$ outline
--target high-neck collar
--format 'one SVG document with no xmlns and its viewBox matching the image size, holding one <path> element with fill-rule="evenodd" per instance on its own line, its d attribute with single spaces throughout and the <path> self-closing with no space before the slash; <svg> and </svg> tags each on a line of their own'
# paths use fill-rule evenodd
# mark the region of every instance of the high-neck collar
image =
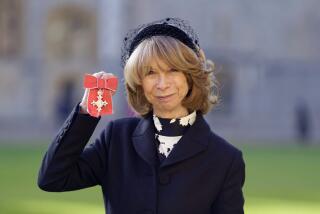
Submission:
<svg viewBox="0 0 320 214">
<path fill-rule="evenodd" d="M 165 133 L 164 135 L 170 136 L 174 136 L 181 135 L 185 129 L 186 128 L 190 126 L 195 122 L 196 116 L 196 111 L 193 111 L 193 112 L 183 117 L 179 118 L 171 118 L 173 119 L 163 118 L 159 117 L 154 114 L 153 115 L 153 120 L 155 128 L 157 133 Z"/>
</svg>

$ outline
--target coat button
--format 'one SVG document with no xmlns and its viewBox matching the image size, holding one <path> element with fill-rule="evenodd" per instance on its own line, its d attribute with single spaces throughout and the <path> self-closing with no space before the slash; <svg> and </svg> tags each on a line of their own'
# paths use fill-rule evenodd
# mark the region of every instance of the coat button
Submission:
<svg viewBox="0 0 320 214">
<path fill-rule="evenodd" d="M 66 129 L 62 129 L 64 130 L 60 133 L 59 139 L 61 140 L 61 139 L 65 134 L 67 130 Z"/>
<path fill-rule="evenodd" d="M 160 175 L 159 178 L 159 183 L 163 185 L 169 184 L 170 182 L 170 176 L 168 175 Z"/>
<path fill-rule="evenodd" d="M 71 120 L 69 120 L 66 124 L 66 128 L 68 129 L 71 124 Z"/>
</svg>

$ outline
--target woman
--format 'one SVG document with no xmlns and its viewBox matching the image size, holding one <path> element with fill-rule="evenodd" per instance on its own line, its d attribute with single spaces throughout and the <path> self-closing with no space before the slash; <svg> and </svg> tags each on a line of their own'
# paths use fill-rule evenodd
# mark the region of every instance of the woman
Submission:
<svg viewBox="0 0 320 214">
<path fill-rule="evenodd" d="M 40 188 L 46 191 L 69 191 L 98 185 L 102 187 L 106 211 L 109 214 L 146 213 L 171 214 L 243 214 L 244 200 L 242 190 L 245 174 L 245 167 L 242 152 L 211 131 L 209 126 L 203 117 L 217 102 L 217 97 L 213 94 L 212 65 L 208 62 L 199 46 L 197 36 L 189 25 L 181 19 L 168 18 L 140 26 L 128 33 L 124 41 L 123 56 L 122 56 L 128 101 L 131 106 L 141 117 L 119 119 L 108 123 L 98 139 L 87 147 L 85 146 L 100 119 L 86 114 L 88 93 L 87 90 L 80 104 L 75 107 L 46 153 L 39 174 L 38 184 Z M 96 77 L 107 78 L 110 74 L 102 72 L 94 74 Z"/>
</svg>

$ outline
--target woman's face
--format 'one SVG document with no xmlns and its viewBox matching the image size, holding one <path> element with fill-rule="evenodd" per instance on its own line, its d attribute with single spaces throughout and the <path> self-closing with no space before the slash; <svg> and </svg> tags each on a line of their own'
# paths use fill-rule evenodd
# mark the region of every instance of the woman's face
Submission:
<svg viewBox="0 0 320 214">
<path fill-rule="evenodd" d="M 173 69 L 169 67 L 164 63 L 160 61 L 151 61 L 150 66 L 146 75 L 142 81 L 142 86 L 146 97 L 148 101 L 152 104 L 154 113 L 156 115 L 163 118 L 176 118 L 188 115 L 187 109 L 181 105 L 182 100 L 184 99 L 187 94 L 188 90 L 188 85 L 186 77 L 182 71 L 178 71 Z"/>
</svg>

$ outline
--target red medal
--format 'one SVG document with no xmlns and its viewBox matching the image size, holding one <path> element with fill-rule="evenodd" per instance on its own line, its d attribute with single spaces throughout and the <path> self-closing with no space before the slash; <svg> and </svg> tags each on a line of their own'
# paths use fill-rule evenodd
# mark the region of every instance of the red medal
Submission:
<svg viewBox="0 0 320 214">
<path fill-rule="evenodd" d="M 104 115 L 112 114 L 113 113 L 112 102 L 112 96 L 115 92 L 117 88 L 118 80 L 116 76 L 111 76 L 106 79 L 98 78 L 94 76 L 89 74 L 85 74 L 84 79 L 84 87 L 90 90 L 89 91 L 89 92 L 87 100 L 87 110 L 90 115 L 94 117 L 98 117 Z"/>
</svg>

